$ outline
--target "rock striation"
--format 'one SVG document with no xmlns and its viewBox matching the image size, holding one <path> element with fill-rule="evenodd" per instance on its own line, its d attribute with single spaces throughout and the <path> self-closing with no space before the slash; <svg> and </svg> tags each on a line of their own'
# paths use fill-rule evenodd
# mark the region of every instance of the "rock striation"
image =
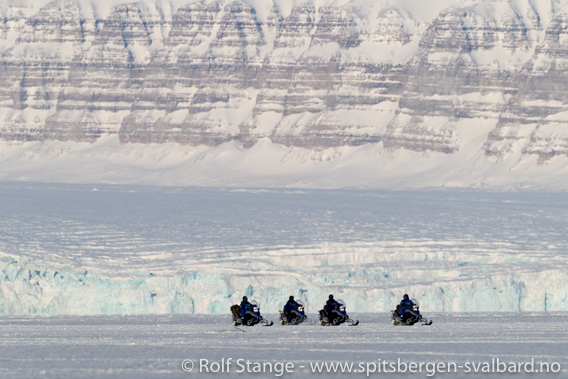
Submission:
<svg viewBox="0 0 568 379">
<path fill-rule="evenodd" d="M 467 144 L 478 143 L 477 147 L 487 158 L 499 162 L 511 154 L 535 156 L 543 164 L 558 155 L 568 155 L 568 113 L 564 111 L 568 97 L 568 8 L 556 0 L 441 2 L 427 11 L 405 9 L 403 1 L 367 1 L 337 2 L 299 1 L 290 6 L 287 1 L 259 2 L 247 0 L 190 1 L 176 8 L 166 1 L 124 3 L 110 0 L 103 6 L 79 0 L 58 0 L 42 4 L 12 0 L 0 6 L 0 139 L 10 141 L 44 141 L 48 140 L 92 142 L 107 134 L 118 134 L 121 143 L 166 143 L 215 146 L 235 140 L 247 148 L 266 138 L 277 144 L 319 150 L 331 147 L 383 144 L 386 150 L 433 151 L 451 155 Z M 468 130 L 482 124 L 486 138 L 480 143 L 470 140 Z"/>
</svg>

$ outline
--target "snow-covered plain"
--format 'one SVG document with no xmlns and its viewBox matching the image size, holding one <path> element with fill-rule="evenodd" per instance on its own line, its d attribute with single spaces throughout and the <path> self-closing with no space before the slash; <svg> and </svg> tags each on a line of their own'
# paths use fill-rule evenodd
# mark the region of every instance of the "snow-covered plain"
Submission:
<svg viewBox="0 0 568 379">
<path fill-rule="evenodd" d="M 367 368 L 371 377 L 395 378 L 402 375 L 391 370 L 408 370 L 404 377 L 521 378 L 566 378 L 567 374 L 568 314 L 550 312 L 546 313 L 518 313 L 432 314 L 435 323 L 430 326 L 396 327 L 389 324 L 389 314 L 351 314 L 362 322 L 358 327 L 325 327 L 314 325 L 232 328 L 229 316 L 181 315 L 96 316 L 59 316 L 39 317 L 5 316 L 0 318 L 0 374 L 1 378 L 124 377 L 274 378 L 280 375 L 285 378 L 320 377 L 367 377 Z M 336 373 L 318 372 L 317 365 L 327 364 L 330 370 L 339 363 L 346 365 Z M 207 373 L 205 368 L 216 371 L 223 367 L 223 373 Z M 414 363 L 415 375 L 407 375 Z M 193 369 L 190 374 L 183 371 L 192 367 L 193 362 Z M 549 373 L 542 372 L 548 366 Z"/>
<path fill-rule="evenodd" d="M 388 312 L 406 292 L 420 300 L 425 311 L 479 312 L 488 311 L 568 311 L 568 268 L 566 264 L 568 239 L 568 194 L 535 192 L 490 192 L 458 190 L 432 191 L 241 189 L 71 185 L 4 183 L 0 184 L 0 314 L 12 315 L 149 314 L 179 313 L 202 314 L 227 314 L 229 307 L 246 295 L 260 301 L 264 312 L 275 313 L 290 295 L 298 296 L 314 312 L 332 292 L 347 302 L 353 312 Z"/>
</svg>

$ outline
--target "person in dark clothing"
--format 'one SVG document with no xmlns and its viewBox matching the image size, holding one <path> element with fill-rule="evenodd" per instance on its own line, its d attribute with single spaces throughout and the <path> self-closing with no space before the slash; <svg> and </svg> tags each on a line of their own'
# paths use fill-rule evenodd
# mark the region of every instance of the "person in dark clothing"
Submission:
<svg viewBox="0 0 568 379">
<path fill-rule="evenodd" d="M 340 305 L 334 298 L 332 294 L 330 294 L 328 299 L 324 307 L 325 312 L 326 312 L 329 322 L 333 322 L 334 316 L 333 310 L 337 309 Z"/>
<path fill-rule="evenodd" d="M 408 312 L 409 313 L 414 316 L 419 317 L 419 313 L 413 310 L 414 305 L 415 305 L 413 301 L 409 299 L 409 296 L 410 295 L 406 294 L 403 296 L 403 300 L 400 302 L 401 308 L 400 316 L 402 320 L 404 318 L 404 314 Z"/>
<path fill-rule="evenodd" d="M 241 316 L 244 320 L 247 310 L 251 309 L 252 306 L 251 305 L 248 301 L 248 300 L 247 296 L 244 296 L 240 305 Z"/>
<path fill-rule="evenodd" d="M 292 311 L 298 309 L 299 305 L 294 299 L 294 296 L 290 296 L 288 302 L 285 304 L 284 309 L 284 313 L 288 319 L 289 320 L 290 320 L 292 313 Z"/>
<path fill-rule="evenodd" d="M 335 300 L 332 294 L 331 295 L 330 293 L 329 298 L 324 307 L 328 312 L 329 312 L 339 307 L 339 303 Z"/>
<path fill-rule="evenodd" d="M 286 311 L 290 311 L 298 308 L 299 306 L 299 304 L 294 300 L 294 296 L 290 296 L 288 302 L 285 304 L 284 309 Z"/>
</svg>

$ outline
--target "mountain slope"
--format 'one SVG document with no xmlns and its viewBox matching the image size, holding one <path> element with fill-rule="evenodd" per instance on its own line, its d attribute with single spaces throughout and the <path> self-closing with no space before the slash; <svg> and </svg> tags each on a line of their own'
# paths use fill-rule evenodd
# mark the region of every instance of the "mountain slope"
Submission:
<svg viewBox="0 0 568 379">
<path fill-rule="evenodd" d="M 270 182 L 265 175 L 237 176 L 235 181 L 217 180 L 215 165 L 226 167 L 218 157 L 234 147 L 245 161 L 256 154 L 253 145 L 268 154 L 261 159 L 279 179 L 277 185 L 301 185 L 316 172 L 348 166 L 347 171 L 357 170 L 368 179 L 334 183 L 334 178 L 306 183 L 311 186 L 384 186 L 394 172 L 391 186 L 489 186 L 566 188 L 555 179 L 559 172 L 566 172 L 568 152 L 567 116 L 564 107 L 568 87 L 566 75 L 568 4 L 558 0 L 442 1 L 426 5 L 413 1 L 272 1 L 143 1 L 137 2 L 70 0 L 35 2 L 13 0 L 0 5 L 0 139 L 3 145 L 0 160 L 5 180 L 80 181 L 72 167 L 77 159 L 85 160 L 80 143 L 108 146 L 108 137 L 119 143 L 112 151 L 123 162 L 136 166 L 128 152 L 136 148 L 149 158 L 147 168 L 161 173 L 150 177 L 140 172 L 127 179 L 109 169 L 117 160 L 101 166 L 102 174 L 91 180 L 156 182 L 162 174 L 179 177 L 179 172 L 166 169 L 150 157 L 170 151 L 169 143 L 180 145 L 185 157 L 203 153 L 213 165 L 196 164 L 190 159 L 173 159 L 172 166 L 205 172 L 203 180 L 170 180 L 168 184 L 255 184 L 258 178 Z M 24 157 L 43 149 L 61 149 L 74 158 L 41 156 L 51 174 Z M 223 177 L 240 171 L 233 158 Z M 411 176 L 421 172 L 428 181 L 417 183 Z M 291 179 L 286 174 L 292 160 L 296 175 Z M 427 174 L 439 166 L 448 166 L 432 177 Z M 312 167 L 306 161 L 332 161 Z M 100 157 L 83 163 L 100 165 Z M 354 160 L 345 154 L 348 150 L 358 157 Z M 126 145 L 144 145 L 142 149 Z"/>
</svg>

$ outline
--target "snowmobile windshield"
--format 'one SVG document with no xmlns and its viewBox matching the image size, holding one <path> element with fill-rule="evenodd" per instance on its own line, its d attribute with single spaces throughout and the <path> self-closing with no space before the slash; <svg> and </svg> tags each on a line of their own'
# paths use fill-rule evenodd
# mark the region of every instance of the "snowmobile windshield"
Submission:
<svg viewBox="0 0 568 379">
<path fill-rule="evenodd" d="M 258 302 L 254 300 L 251 300 L 250 302 L 252 311 L 256 313 L 259 313 L 260 311 L 260 306 Z"/>
<path fill-rule="evenodd" d="M 341 311 L 345 311 L 346 305 L 346 304 L 343 300 L 339 299 L 337 300 L 336 300 L 339 305 L 338 307 Z"/>
<path fill-rule="evenodd" d="M 297 309 L 301 311 L 304 311 L 305 307 L 303 303 L 299 301 L 297 301 L 298 306 Z"/>
<path fill-rule="evenodd" d="M 413 302 L 414 306 L 414 307 L 418 307 L 420 306 L 419 302 L 415 299 L 414 298 L 410 300 Z"/>
</svg>

